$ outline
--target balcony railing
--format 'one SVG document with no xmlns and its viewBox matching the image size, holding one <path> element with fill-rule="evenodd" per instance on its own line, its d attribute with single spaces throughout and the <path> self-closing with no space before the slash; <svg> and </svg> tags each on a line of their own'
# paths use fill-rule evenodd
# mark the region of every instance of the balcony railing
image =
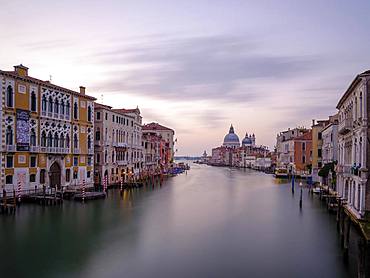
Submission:
<svg viewBox="0 0 370 278">
<path fill-rule="evenodd" d="M 41 149 L 37 146 L 30 146 L 30 152 L 39 152 L 39 149 Z"/>
<path fill-rule="evenodd" d="M 15 152 L 15 148 L 16 150 L 15 145 L 7 145 L 6 147 L 6 151 L 9 152 Z"/>
<path fill-rule="evenodd" d="M 42 116 L 46 116 L 47 114 L 47 112 L 46 111 L 42 111 L 41 114 Z"/>
<path fill-rule="evenodd" d="M 73 151 L 74 154 L 80 154 L 80 149 L 74 148 Z"/>
<path fill-rule="evenodd" d="M 48 117 L 52 117 L 53 113 L 52 112 L 48 112 Z"/>
<path fill-rule="evenodd" d="M 341 134 L 345 134 L 351 131 L 352 129 L 353 124 L 353 120 L 350 118 L 346 119 L 345 119 L 338 124 L 338 132 Z"/>
<path fill-rule="evenodd" d="M 46 152 L 47 151 L 47 147 L 40 147 L 40 152 Z"/>
<path fill-rule="evenodd" d="M 59 119 L 64 119 L 64 115 L 63 114 L 59 114 Z"/>
<path fill-rule="evenodd" d="M 88 149 L 88 154 L 92 155 L 93 153 L 94 155 L 94 149 Z"/>
<path fill-rule="evenodd" d="M 70 115 L 68 114 L 66 114 L 65 117 L 66 120 L 70 120 Z"/>
</svg>

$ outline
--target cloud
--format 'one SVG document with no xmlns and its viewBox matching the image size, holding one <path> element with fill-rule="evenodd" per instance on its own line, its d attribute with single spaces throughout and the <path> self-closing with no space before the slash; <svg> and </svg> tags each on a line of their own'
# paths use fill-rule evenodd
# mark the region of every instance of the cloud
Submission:
<svg viewBox="0 0 370 278">
<path fill-rule="evenodd" d="M 317 67 L 319 62 L 317 57 L 309 56 L 292 56 L 275 55 L 261 50 L 265 47 L 260 42 L 241 36 L 214 35 L 210 36 L 178 38 L 160 38 L 127 47 L 118 47 L 94 54 L 94 59 L 105 66 L 115 68 L 111 72 L 107 72 L 108 78 L 93 87 L 99 90 L 114 91 L 119 92 L 123 90 L 131 93 L 153 98 L 190 101 L 197 100 L 215 100 L 233 102 L 249 102 L 268 96 L 269 92 L 263 92 L 263 83 L 279 80 L 287 80 L 298 77 Z M 259 87 L 250 85 L 259 81 Z M 116 69 L 120 67 L 125 67 L 124 71 Z"/>
</svg>

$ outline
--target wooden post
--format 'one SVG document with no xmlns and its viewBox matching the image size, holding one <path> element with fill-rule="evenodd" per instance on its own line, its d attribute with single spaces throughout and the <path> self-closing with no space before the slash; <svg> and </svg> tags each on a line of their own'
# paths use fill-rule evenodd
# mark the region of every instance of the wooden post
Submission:
<svg viewBox="0 0 370 278">
<path fill-rule="evenodd" d="M 84 204 L 85 200 L 85 179 L 83 180 L 82 189 L 82 201 Z"/>
<path fill-rule="evenodd" d="M 120 192 L 122 195 L 123 189 L 123 176 L 121 176 L 120 185 Z"/>
</svg>

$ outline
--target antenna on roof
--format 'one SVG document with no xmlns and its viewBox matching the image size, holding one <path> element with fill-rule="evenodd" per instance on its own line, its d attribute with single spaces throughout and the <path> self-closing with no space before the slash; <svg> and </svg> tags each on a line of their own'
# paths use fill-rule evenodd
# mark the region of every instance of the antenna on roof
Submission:
<svg viewBox="0 0 370 278">
<path fill-rule="evenodd" d="M 104 103 L 104 98 L 102 93 L 101 96 L 101 103 L 104 104 L 103 101 Z"/>
<path fill-rule="evenodd" d="M 52 82 L 52 75 L 49 75 L 49 81 Z"/>
</svg>

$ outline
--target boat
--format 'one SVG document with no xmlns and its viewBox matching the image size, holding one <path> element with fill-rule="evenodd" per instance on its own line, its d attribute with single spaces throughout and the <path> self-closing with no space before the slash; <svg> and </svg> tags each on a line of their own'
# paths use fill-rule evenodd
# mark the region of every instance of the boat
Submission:
<svg viewBox="0 0 370 278">
<path fill-rule="evenodd" d="M 317 194 L 321 193 L 321 188 L 320 187 L 316 187 L 312 189 L 313 193 Z"/>
<path fill-rule="evenodd" d="M 287 169 L 281 168 L 277 168 L 279 169 L 276 169 L 274 174 L 275 176 L 275 178 L 287 178 L 289 177 Z"/>
</svg>

